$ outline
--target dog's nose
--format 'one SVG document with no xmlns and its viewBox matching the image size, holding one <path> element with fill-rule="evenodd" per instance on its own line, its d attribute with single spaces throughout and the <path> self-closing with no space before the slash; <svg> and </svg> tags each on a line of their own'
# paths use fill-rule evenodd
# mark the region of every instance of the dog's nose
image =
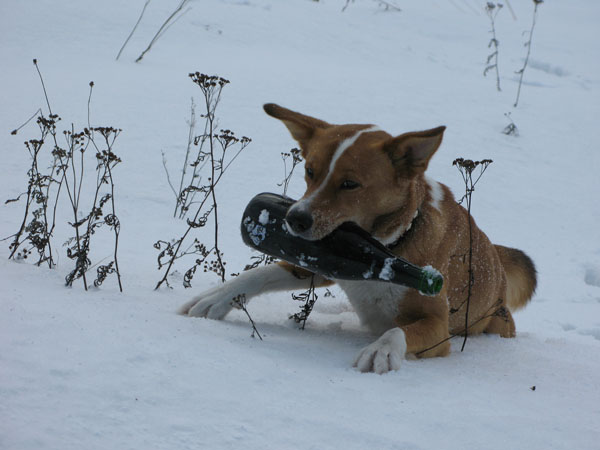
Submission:
<svg viewBox="0 0 600 450">
<path fill-rule="evenodd" d="M 293 232 L 300 234 L 310 229 L 313 223 L 313 219 L 311 214 L 307 210 L 297 209 L 291 208 L 288 212 L 285 219 L 288 224 L 291 228 Z"/>
</svg>

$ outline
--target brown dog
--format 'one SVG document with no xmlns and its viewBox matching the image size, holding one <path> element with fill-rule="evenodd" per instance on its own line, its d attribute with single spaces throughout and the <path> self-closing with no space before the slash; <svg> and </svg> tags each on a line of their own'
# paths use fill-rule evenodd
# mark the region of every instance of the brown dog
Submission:
<svg viewBox="0 0 600 450">
<path fill-rule="evenodd" d="M 444 287 L 436 297 L 425 297 L 415 290 L 382 282 L 337 280 L 363 324 L 382 336 L 360 352 L 354 364 L 360 370 L 382 373 L 399 368 L 402 360 L 409 354 L 419 357 L 446 356 L 450 350 L 449 336 L 457 334 L 495 333 L 505 337 L 515 337 L 515 327 L 510 311 L 525 306 L 536 288 L 536 270 L 530 258 L 521 251 L 492 244 L 471 218 L 472 264 L 471 300 L 466 302 L 469 286 L 469 220 L 466 210 L 456 202 L 448 187 L 424 176 L 430 159 L 441 144 L 445 126 L 395 137 L 371 125 L 334 125 L 269 103 L 263 107 L 267 113 L 283 122 L 300 145 L 305 162 L 307 189 L 303 197 L 291 207 L 286 218 L 290 231 L 308 240 L 320 239 L 345 222 L 355 222 L 398 255 L 420 266 L 433 266 L 444 275 Z M 311 277 L 302 269 L 281 263 L 244 272 L 238 277 L 198 296 L 182 307 L 181 314 L 221 319 L 232 309 L 232 298 L 244 293 L 247 299 L 269 291 L 302 289 L 308 287 Z M 315 276 L 315 282 L 321 285 L 331 284 L 330 280 Z"/>
</svg>

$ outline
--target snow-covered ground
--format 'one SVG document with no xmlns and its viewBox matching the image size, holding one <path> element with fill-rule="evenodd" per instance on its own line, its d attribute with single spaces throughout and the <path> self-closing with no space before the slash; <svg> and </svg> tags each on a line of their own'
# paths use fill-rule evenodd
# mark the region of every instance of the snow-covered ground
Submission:
<svg viewBox="0 0 600 450">
<path fill-rule="evenodd" d="M 55 232 L 60 262 L 55 270 L 7 260 L 9 240 L 0 245 L 0 449 L 459 449 L 596 449 L 600 438 L 600 155 L 596 146 L 600 139 L 600 64 L 599 3 L 592 0 L 541 3 L 518 108 L 513 105 L 533 7 L 533 1 L 511 1 L 516 21 L 506 6 L 496 18 L 502 91 L 497 93 L 493 74 L 483 77 L 490 33 L 483 0 L 396 0 L 401 12 L 384 11 L 376 1 L 358 0 L 341 13 L 346 0 L 204 0 L 190 1 L 191 8 L 166 32 L 140 64 L 133 63 L 179 0 L 151 2 L 139 27 L 118 62 L 114 58 L 140 13 L 144 1 L 39 0 L 35 2 L 0 1 L 0 96 L 1 200 L 12 199 L 25 189 L 29 157 L 21 142 L 37 136 L 34 123 L 13 136 L 9 134 L 40 107 L 48 111 L 32 59 L 39 60 L 52 106 L 67 127 L 87 125 L 88 81 L 95 81 L 91 107 L 92 123 L 123 128 L 114 150 L 124 159 L 116 169 L 117 209 L 122 225 L 120 259 L 125 292 L 120 294 L 112 277 L 99 289 L 65 288 L 62 281 L 73 265 L 60 245 L 69 235 L 66 205 L 60 207 L 61 227 Z M 456 341 L 450 357 L 405 362 L 401 370 L 384 375 L 362 374 L 350 367 L 357 352 L 375 338 L 362 329 L 341 293 L 320 298 L 304 332 L 289 326 L 287 317 L 300 307 L 285 293 L 253 301 L 248 307 L 264 340 L 253 339 L 246 315 L 236 310 L 224 322 L 180 317 L 174 311 L 194 294 L 219 282 L 214 274 L 197 275 L 190 291 L 175 280 L 174 289 L 152 290 L 159 278 L 154 241 L 177 237 L 186 224 L 172 218 L 173 200 L 162 166 L 161 149 L 173 174 L 179 170 L 187 141 L 190 96 L 200 100 L 200 92 L 187 76 L 193 70 L 229 78 L 218 114 L 223 126 L 254 139 L 219 185 L 222 246 L 230 271 L 239 271 L 253 253 L 240 242 L 238 227 L 242 209 L 254 193 L 276 191 L 284 173 L 279 153 L 295 146 L 284 126 L 262 113 L 262 103 L 273 102 L 336 123 L 375 123 L 392 134 L 447 125 L 443 144 L 428 173 L 460 194 L 463 180 L 451 163 L 457 157 L 494 160 L 473 194 L 473 214 L 492 241 L 523 249 L 536 261 L 540 286 L 530 306 L 515 315 L 518 337 L 510 340 L 489 336 L 470 338 L 462 354 Z M 0 206 L 0 238 L 16 232 L 22 218 L 22 202 Z M 111 254 L 110 237 L 97 237 L 96 261 Z M 508 111 L 520 130 L 519 138 L 502 134 Z M 304 191 L 300 170 L 287 192 L 296 198 Z"/>
</svg>

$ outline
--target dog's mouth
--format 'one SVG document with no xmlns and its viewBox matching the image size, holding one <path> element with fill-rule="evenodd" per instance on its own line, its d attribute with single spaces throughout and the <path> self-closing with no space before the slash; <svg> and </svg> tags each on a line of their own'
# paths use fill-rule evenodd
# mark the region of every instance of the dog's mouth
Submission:
<svg viewBox="0 0 600 450">
<path fill-rule="evenodd" d="M 339 230 L 343 230 L 372 239 L 376 239 L 371 234 L 355 222 L 353 221 L 346 221 L 335 227 L 325 232 L 316 232 L 314 227 L 304 230 L 299 230 L 298 227 L 294 228 L 288 221 L 287 216 L 284 222 L 284 226 L 287 232 L 293 236 L 310 241 L 318 241 L 326 238 L 336 231 Z"/>
</svg>

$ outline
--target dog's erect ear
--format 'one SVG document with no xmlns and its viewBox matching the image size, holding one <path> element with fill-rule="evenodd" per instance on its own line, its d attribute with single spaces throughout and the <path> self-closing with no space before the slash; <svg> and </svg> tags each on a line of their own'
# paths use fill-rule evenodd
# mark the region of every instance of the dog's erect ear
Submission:
<svg viewBox="0 0 600 450">
<path fill-rule="evenodd" d="M 392 139 L 384 145 L 384 150 L 388 155 L 397 171 L 398 175 L 404 177 L 410 177 L 424 172 L 427 168 L 429 161 L 440 145 L 442 141 L 445 126 L 441 126 L 436 128 L 424 131 L 406 133 Z"/>
<path fill-rule="evenodd" d="M 305 145 L 310 139 L 317 128 L 326 128 L 330 126 L 330 124 L 315 118 L 298 113 L 272 103 L 270 103 L 263 106 L 266 113 L 271 116 L 281 120 L 289 130 L 295 140 L 299 143 L 303 150 L 305 150 Z"/>
</svg>

